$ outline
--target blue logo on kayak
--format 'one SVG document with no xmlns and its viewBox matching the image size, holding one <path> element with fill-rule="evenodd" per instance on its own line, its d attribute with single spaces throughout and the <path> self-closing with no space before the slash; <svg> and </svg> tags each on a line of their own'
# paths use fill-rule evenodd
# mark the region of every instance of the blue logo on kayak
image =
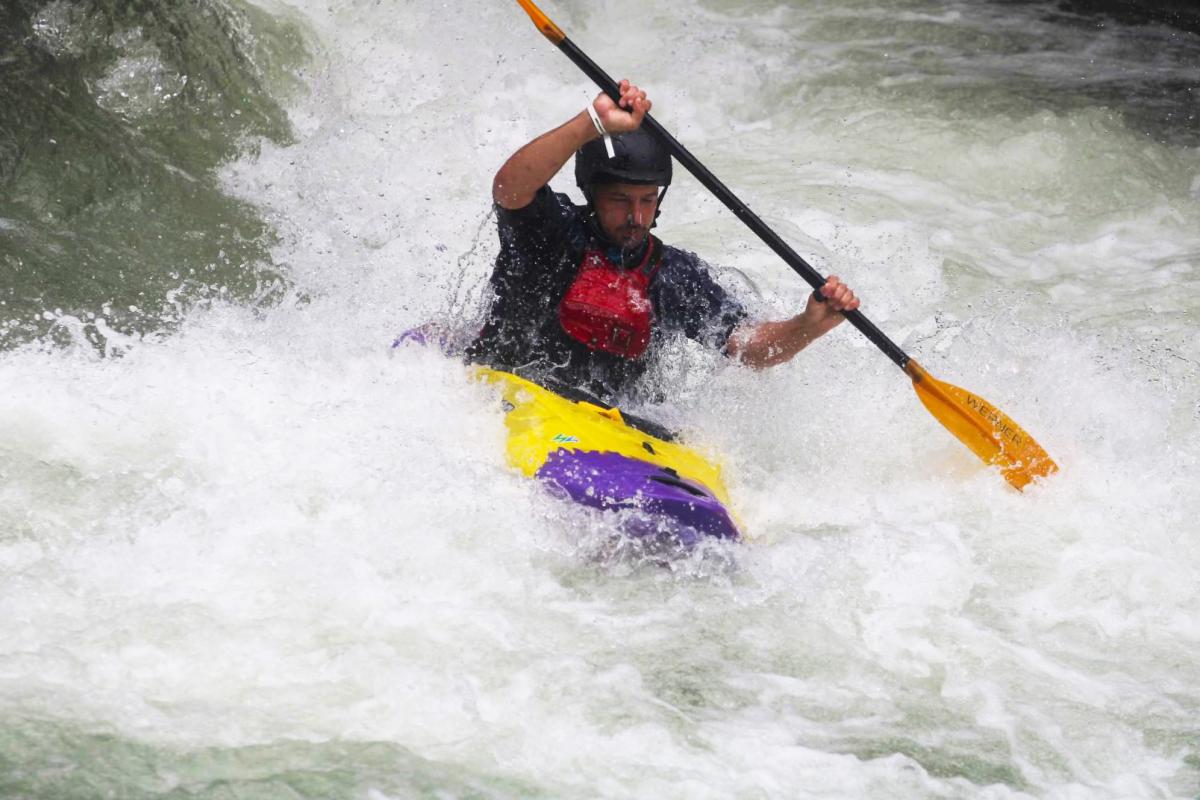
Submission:
<svg viewBox="0 0 1200 800">
<path fill-rule="evenodd" d="M 553 437 L 553 441 L 559 443 L 576 443 L 579 441 L 578 437 L 565 435 L 560 433 Z"/>
</svg>

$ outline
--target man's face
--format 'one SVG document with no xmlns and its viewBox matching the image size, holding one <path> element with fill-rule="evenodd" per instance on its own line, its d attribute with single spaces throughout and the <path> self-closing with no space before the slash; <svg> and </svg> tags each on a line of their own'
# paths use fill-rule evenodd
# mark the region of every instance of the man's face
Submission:
<svg viewBox="0 0 1200 800">
<path fill-rule="evenodd" d="M 601 229 L 613 241 L 625 249 L 635 248 L 645 240 L 655 219 L 659 194 L 658 186 L 616 183 L 596 185 L 593 194 L 594 205 Z"/>
</svg>

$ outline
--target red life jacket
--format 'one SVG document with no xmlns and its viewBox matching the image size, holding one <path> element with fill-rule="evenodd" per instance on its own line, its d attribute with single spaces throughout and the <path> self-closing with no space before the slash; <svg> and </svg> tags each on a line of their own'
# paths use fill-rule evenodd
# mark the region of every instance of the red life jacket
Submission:
<svg viewBox="0 0 1200 800">
<path fill-rule="evenodd" d="M 612 262 L 601 249 L 585 250 L 578 274 L 558 305 L 560 325 L 566 333 L 589 348 L 635 360 L 644 353 L 650 341 L 653 312 L 647 289 L 661 263 L 661 242 L 652 236 L 642 261 L 637 267 L 624 269 Z"/>
</svg>

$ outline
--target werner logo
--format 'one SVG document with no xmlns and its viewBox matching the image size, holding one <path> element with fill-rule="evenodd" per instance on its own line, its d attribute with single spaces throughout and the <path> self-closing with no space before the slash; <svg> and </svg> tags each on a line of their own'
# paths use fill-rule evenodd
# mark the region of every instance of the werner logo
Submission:
<svg viewBox="0 0 1200 800">
<path fill-rule="evenodd" d="M 557 443 L 576 443 L 579 441 L 578 437 L 566 435 L 561 433 L 553 436 L 553 441 Z"/>
<path fill-rule="evenodd" d="M 970 408 L 991 424 L 995 432 L 999 437 L 1007 439 L 1017 446 L 1021 445 L 1023 440 L 1017 430 L 1005 420 L 1004 416 L 982 399 L 969 394 L 967 394 L 967 403 Z"/>
</svg>

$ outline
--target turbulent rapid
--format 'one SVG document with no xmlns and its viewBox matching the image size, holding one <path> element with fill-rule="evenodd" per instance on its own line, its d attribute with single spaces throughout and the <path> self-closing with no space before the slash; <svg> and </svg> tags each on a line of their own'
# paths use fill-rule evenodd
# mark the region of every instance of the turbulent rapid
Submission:
<svg viewBox="0 0 1200 800">
<path fill-rule="evenodd" d="M 651 375 L 673 401 L 647 410 L 721 461 L 746 542 L 659 564 L 611 552 L 605 518 L 569 508 L 506 468 L 499 397 L 435 349 L 390 346 L 397 333 L 432 319 L 460 338 L 477 326 L 496 249 L 491 176 L 514 149 L 578 112 L 595 92 L 511 3 L 16 1 L 0 10 L 0 697 L 0 796 L 82 798 L 736 797 L 1175 798 L 1200 794 L 1200 499 L 1200 119 L 1200 35 L 1153 21 L 1086 15 L 1051 2 L 555 1 L 544 9 L 607 70 L 648 87 L 656 117 L 817 268 L 852 282 L 870 318 L 938 377 L 978 390 L 1030 430 L 1062 466 L 1055 477 L 1018 494 L 935 424 L 896 367 L 846 324 L 785 366 L 758 374 L 683 341 L 673 345 Z M 809 289 L 686 175 L 670 189 L 657 233 L 714 263 L 720 281 L 762 318 L 796 313 Z M 574 193 L 568 169 L 553 186 Z"/>
</svg>

